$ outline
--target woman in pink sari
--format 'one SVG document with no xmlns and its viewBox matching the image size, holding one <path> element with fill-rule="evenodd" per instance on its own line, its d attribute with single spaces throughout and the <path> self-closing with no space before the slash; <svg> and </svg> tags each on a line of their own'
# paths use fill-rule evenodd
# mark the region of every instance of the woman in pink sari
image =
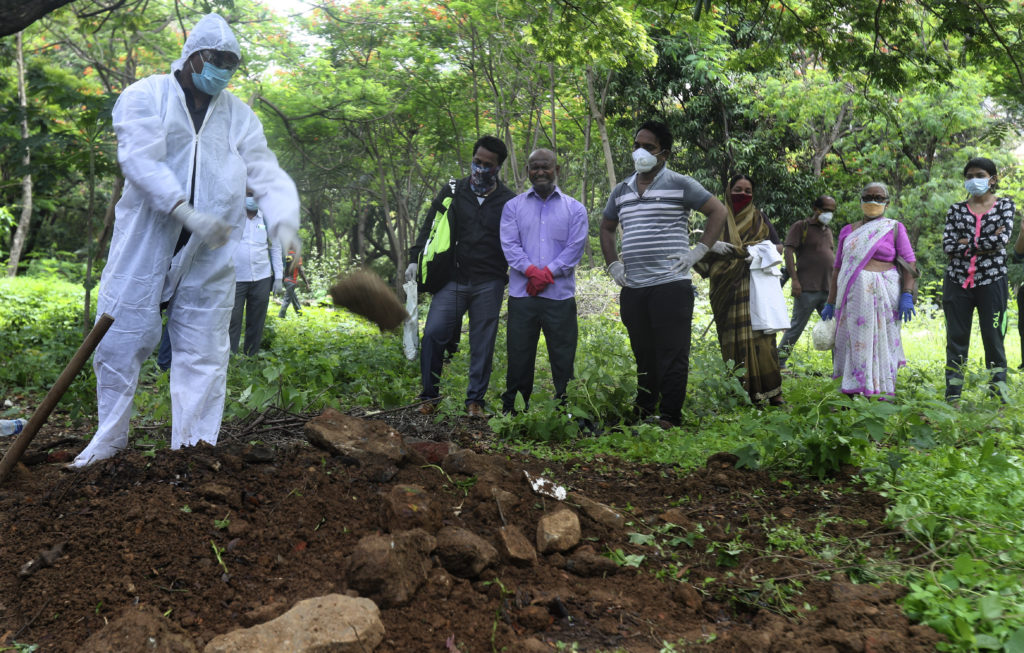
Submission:
<svg viewBox="0 0 1024 653">
<path fill-rule="evenodd" d="M 894 395 L 897 370 L 905 364 L 900 331 L 900 321 L 908 322 L 915 313 L 913 305 L 914 274 L 897 266 L 896 257 L 901 257 L 914 269 L 916 260 L 904 226 L 898 221 L 883 216 L 890 200 L 886 186 L 879 182 L 871 182 L 861 192 L 862 219 L 844 227 L 839 234 L 835 265 L 828 300 L 821 318 L 837 320 L 834 353 L 834 378 L 841 378 L 841 391 L 846 394 Z"/>
</svg>

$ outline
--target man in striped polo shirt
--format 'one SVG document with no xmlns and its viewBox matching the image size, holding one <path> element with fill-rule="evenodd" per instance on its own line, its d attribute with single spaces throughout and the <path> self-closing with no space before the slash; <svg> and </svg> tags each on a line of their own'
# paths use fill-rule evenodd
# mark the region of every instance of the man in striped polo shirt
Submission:
<svg viewBox="0 0 1024 653">
<path fill-rule="evenodd" d="M 633 156 L 636 172 L 614 187 L 604 210 L 600 233 L 601 246 L 609 274 L 622 288 L 620 296 L 620 316 L 627 329 L 637 364 L 638 386 L 637 407 L 641 417 L 655 417 L 661 426 L 667 428 L 679 424 L 687 386 L 692 314 L 694 301 L 690 269 L 718 240 L 727 218 L 726 206 L 692 178 L 669 170 L 665 165 L 674 140 L 667 126 L 659 122 L 646 122 L 635 132 Z M 691 249 L 689 242 L 689 215 L 694 208 L 707 216 L 707 224 L 700 242 Z M 622 226 L 621 261 L 616 252 L 616 227 Z"/>
</svg>

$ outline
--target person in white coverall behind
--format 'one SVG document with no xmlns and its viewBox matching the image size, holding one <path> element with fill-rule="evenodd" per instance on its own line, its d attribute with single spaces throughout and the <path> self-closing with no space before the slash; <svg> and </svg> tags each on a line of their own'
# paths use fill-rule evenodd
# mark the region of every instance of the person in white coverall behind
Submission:
<svg viewBox="0 0 1024 653">
<path fill-rule="evenodd" d="M 129 418 L 141 366 L 161 337 L 161 305 L 166 305 L 171 346 L 172 449 L 217 440 L 223 412 L 229 354 L 229 325 L 235 290 L 234 249 L 240 239 L 246 188 L 256 189 L 256 199 L 267 215 L 269 235 L 288 249 L 299 250 L 298 231 L 299 202 L 296 187 L 267 146 L 262 126 L 252 109 L 224 89 L 240 60 L 239 44 L 224 18 L 212 13 L 195 24 L 169 74 L 150 76 L 125 88 L 112 110 L 119 162 L 126 181 L 122 197 L 117 204 L 114 232 L 98 295 L 98 314 L 108 313 L 116 320 L 94 353 L 99 421 L 96 434 L 71 466 L 81 467 L 110 457 L 128 445 Z"/>
</svg>

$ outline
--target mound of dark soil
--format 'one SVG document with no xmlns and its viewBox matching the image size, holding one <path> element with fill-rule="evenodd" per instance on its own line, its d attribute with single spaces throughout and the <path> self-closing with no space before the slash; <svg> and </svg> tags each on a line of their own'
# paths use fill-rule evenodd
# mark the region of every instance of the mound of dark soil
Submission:
<svg viewBox="0 0 1024 653">
<path fill-rule="evenodd" d="M 441 426 L 410 412 L 388 416 L 388 423 L 405 437 L 410 454 L 396 465 L 331 455 L 306 443 L 301 427 L 222 440 L 221 445 L 145 456 L 135 451 L 70 474 L 46 455 L 34 455 L 0 486 L 0 643 L 37 643 L 42 651 L 73 651 L 127 607 L 141 606 L 169 621 L 167 631 L 190 637 L 198 650 L 218 634 L 272 620 L 302 599 L 333 593 L 357 593 L 351 556 L 364 537 L 385 532 L 411 517 L 396 513 L 394 496 L 424 496 L 431 509 L 413 525 L 435 536 L 463 529 L 491 543 L 501 554 L 476 574 L 433 552 L 425 558 L 424 579 L 405 602 L 380 609 L 387 635 L 376 651 L 431 651 L 554 650 L 554 642 L 577 642 L 579 650 L 659 651 L 663 642 L 687 641 L 687 651 L 931 651 L 940 637 L 931 629 L 910 624 L 898 606 L 900 587 L 851 584 L 845 572 L 801 550 L 797 535 L 817 532 L 860 547 L 863 559 L 905 542 L 882 528 L 885 500 L 840 481 L 821 483 L 733 469 L 730 455 L 711 456 L 707 468 L 684 474 L 669 466 L 635 465 L 609 458 L 554 463 L 487 449 L 494 437 L 480 419 Z M 568 505 L 579 518 L 582 540 L 567 550 L 513 560 L 500 542 L 502 529 L 516 527 L 534 548 L 540 518 Z M 562 484 L 572 493 L 565 503 L 533 491 L 522 471 Z M 779 524 L 793 529 L 792 548 L 779 542 Z M 67 435 L 52 431 L 42 433 L 33 449 Z M 588 500 L 614 509 L 598 522 Z M 639 562 L 639 567 L 608 564 L 608 553 L 619 562 Z M 624 524 L 608 516 L 619 511 Z"/>
</svg>

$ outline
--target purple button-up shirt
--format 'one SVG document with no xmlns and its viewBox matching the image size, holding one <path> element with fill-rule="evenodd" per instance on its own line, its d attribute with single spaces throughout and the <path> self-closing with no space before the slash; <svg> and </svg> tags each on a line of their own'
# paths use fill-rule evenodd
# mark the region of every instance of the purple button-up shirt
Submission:
<svg viewBox="0 0 1024 653">
<path fill-rule="evenodd" d="M 547 199 L 543 199 L 532 189 L 516 196 L 505 204 L 501 218 L 500 237 L 502 248 L 510 268 L 509 295 L 515 297 L 528 297 L 525 271 L 531 264 L 540 269 L 547 267 L 555 280 L 536 296 L 551 299 L 570 299 L 575 295 L 575 269 L 581 258 L 588 231 L 588 220 L 586 210 L 580 202 L 566 195 L 556 186 Z"/>
</svg>

